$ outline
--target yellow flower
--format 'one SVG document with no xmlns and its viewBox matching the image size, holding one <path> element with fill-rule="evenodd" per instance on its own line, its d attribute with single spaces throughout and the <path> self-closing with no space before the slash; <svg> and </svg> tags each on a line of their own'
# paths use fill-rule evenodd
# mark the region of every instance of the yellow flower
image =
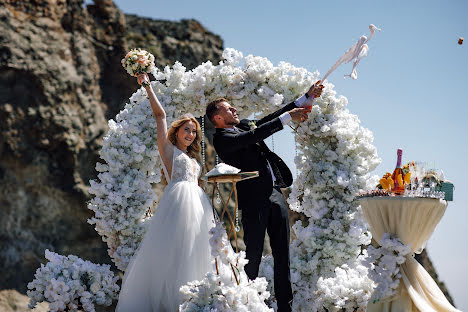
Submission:
<svg viewBox="0 0 468 312">
<path fill-rule="evenodd" d="M 379 180 L 380 183 L 383 189 L 388 190 L 389 190 L 389 184 L 386 178 L 383 178 Z"/>
<path fill-rule="evenodd" d="M 411 183 L 411 174 L 409 171 L 406 175 L 405 173 L 404 180 L 407 184 Z"/>
<path fill-rule="evenodd" d="M 387 181 L 391 189 L 392 188 L 393 190 L 394 186 L 394 182 L 392 178 L 391 177 L 387 177 Z"/>
</svg>

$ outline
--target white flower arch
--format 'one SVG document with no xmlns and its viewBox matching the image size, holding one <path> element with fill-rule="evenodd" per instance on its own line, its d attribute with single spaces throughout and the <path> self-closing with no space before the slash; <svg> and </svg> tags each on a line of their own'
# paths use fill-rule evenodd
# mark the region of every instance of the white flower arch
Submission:
<svg viewBox="0 0 468 312">
<path fill-rule="evenodd" d="M 337 95 L 332 84 L 325 80 L 325 87 L 322 97 L 316 100 L 308 121 L 297 128 L 298 152 L 295 162 L 300 173 L 295 181 L 288 201 L 292 210 L 302 212 L 309 218 L 307 227 L 297 222 L 293 227 L 297 239 L 291 244 L 291 266 L 294 295 L 293 311 L 312 311 L 327 307 L 333 310 L 339 308 L 351 309 L 364 307 L 374 286 L 367 276 L 367 269 L 361 263 L 361 245 L 369 244 L 370 238 L 358 204 L 355 200 L 357 193 L 376 184 L 370 173 L 381 162 L 372 143 L 373 137 L 370 131 L 360 126 L 358 118 L 347 110 L 347 98 Z M 99 180 L 91 181 L 90 193 L 94 195 L 88 206 L 96 215 L 87 221 L 93 225 L 108 245 L 109 254 L 119 269 L 124 270 L 145 233 L 148 222 L 145 213 L 158 199 L 150 185 L 161 182 L 160 163 L 156 140 L 156 125 L 145 90 L 140 88 L 114 120 L 109 120 L 109 130 L 103 141 L 103 146 L 100 155 L 105 163 L 96 165 Z M 189 71 L 179 63 L 162 71 L 155 69 L 152 73 L 156 79 L 151 84 L 167 113 L 168 122 L 188 111 L 196 116 L 203 116 L 207 104 L 218 97 L 227 97 L 236 108 L 242 119 L 255 113 L 265 115 L 292 101 L 306 92 L 311 85 L 319 79 L 319 72 L 312 73 L 284 62 L 275 66 L 265 58 L 250 55 L 246 57 L 234 49 L 226 49 L 223 54 L 224 60 L 217 66 L 208 61 Z M 271 259 L 266 258 L 262 267 L 266 267 Z"/>
</svg>

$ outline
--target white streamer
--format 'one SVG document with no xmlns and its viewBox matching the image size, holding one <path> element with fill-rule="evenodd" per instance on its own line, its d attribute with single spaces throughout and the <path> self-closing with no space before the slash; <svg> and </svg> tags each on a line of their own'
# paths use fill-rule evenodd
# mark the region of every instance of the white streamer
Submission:
<svg viewBox="0 0 468 312">
<path fill-rule="evenodd" d="M 351 48 L 347 50 L 345 54 L 339 58 L 337 62 L 332 66 L 322 79 L 322 82 L 340 65 L 343 63 L 349 63 L 354 60 L 352 72 L 348 75 L 344 75 L 353 79 L 357 79 L 357 75 L 356 68 L 360 60 L 367 55 L 368 49 L 369 49 L 366 43 L 374 36 L 375 30 L 382 31 L 374 25 L 372 23 L 369 27 L 371 34 L 368 39 L 364 34 L 360 38 Z"/>
</svg>

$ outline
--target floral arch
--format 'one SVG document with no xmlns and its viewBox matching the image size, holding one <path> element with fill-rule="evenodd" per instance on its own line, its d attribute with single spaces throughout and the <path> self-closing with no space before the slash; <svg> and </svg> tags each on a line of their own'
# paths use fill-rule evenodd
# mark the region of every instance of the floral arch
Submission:
<svg viewBox="0 0 468 312">
<path fill-rule="evenodd" d="M 372 144 L 373 138 L 372 132 L 360 126 L 359 118 L 348 111 L 346 97 L 336 95 L 333 84 L 325 80 L 325 88 L 322 97 L 316 100 L 308 121 L 297 127 L 298 155 L 294 161 L 300 173 L 294 182 L 288 202 L 292 210 L 304 213 L 308 218 L 307 226 L 299 222 L 291 226 L 297 238 L 291 243 L 291 268 L 294 297 L 293 311 L 313 311 L 325 308 L 331 311 L 342 309 L 352 311 L 366 306 L 375 285 L 368 275 L 368 266 L 364 265 L 366 254 L 361 247 L 370 243 L 371 238 L 363 219 L 359 205 L 355 199 L 358 193 L 375 185 L 377 180 L 369 174 L 380 162 L 375 148 Z M 159 155 L 156 142 L 156 127 L 145 89 L 140 88 L 114 120 L 109 121 L 109 131 L 105 137 L 100 155 L 105 163 L 97 163 L 98 180 L 91 181 L 90 193 L 94 195 L 88 206 L 96 215 L 87 221 L 93 224 L 108 246 L 109 255 L 119 269 L 124 270 L 142 238 L 149 220 L 145 213 L 159 200 L 151 185 L 160 182 L 161 176 Z M 265 58 L 250 55 L 246 57 L 234 49 L 226 49 L 223 54 L 224 60 L 217 66 L 208 61 L 189 71 L 179 63 L 162 71 L 154 69 L 152 73 L 155 79 L 151 84 L 166 111 L 169 122 L 188 111 L 197 117 L 204 115 L 207 103 L 218 97 L 227 97 L 237 109 L 240 116 L 244 118 L 254 113 L 265 115 L 300 96 L 320 77 L 318 72 L 312 73 L 284 62 L 275 66 Z M 261 270 L 271 285 L 272 275 L 272 257 L 264 257 Z"/>
</svg>

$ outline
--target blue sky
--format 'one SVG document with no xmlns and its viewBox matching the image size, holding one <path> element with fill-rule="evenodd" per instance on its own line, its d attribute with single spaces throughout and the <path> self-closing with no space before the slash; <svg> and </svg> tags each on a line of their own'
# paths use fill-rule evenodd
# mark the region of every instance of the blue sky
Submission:
<svg viewBox="0 0 468 312">
<path fill-rule="evenodd" d="M 115 0 L 117 6 L 125 12 L 158 19 L 175 20 L 194 18 L 211 31 L 221 36 L 226 47 L 231 47 L 243 52 L 266 57 L 275 64 L 283 60 L 312 71 L 317 70 L 323 75 L 346 50 L 364 34 L 369 35 L 368 26 L 372 23 L 383 29 L 369 43 L 370 51 L 358 66 L 358 80 L 343 79 L 343 75 L 350 72 L 351 64 L 343 65 L 329 77 L 337 92 L 347 97 L 349 110 L 360 118 L 362 124 L 373 132 L 375 145 L 383 162 L 374 172 L 379 175 L 393 170 L 396 160 L 396 148 L 403 148 L 403 162 L 411 160 L 429 162 L 445 172 L 447 178 L 455 183 L 454 202 L 450 202 L 445 214 L 428 243 L 427 249 L 441 279 L 445 282 L 459 309 L 468 311 L 465 281 L 468 277 L 468 225 L 468 165 L 467 161 L 468 147 L 466 136 L 468 132 L 468 42 L 458 46 L 458 37 L 465 37 L 468 41 L 468 2 L 460 0 L 444 1 L 422 0 L 408 1 L 282 1 L 195 1 Z M 276 150 L 293 169 L 294 145 L 289 129 L 274 136 Z"/>
</svg>

